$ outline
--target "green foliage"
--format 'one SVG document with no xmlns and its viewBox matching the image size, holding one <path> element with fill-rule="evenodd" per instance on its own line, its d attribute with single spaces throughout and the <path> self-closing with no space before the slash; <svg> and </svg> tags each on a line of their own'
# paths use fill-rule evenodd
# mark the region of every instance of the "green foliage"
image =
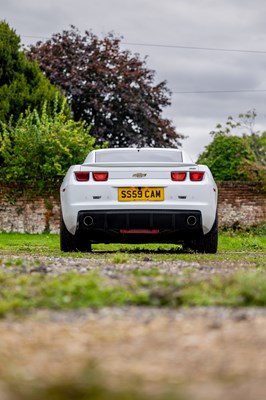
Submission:
<svg viewBox="0 0 266 400">
<path fill-rule="evenodd" d="M 36 110 L 26 112 L 25 116 L 21 116 L 14 126 L 2 123 L 2 131 L 0 134 L 0 156 L 2 163 L 0 170 L 0 181 L 7 182 L 25 182 L 33 186 L 37 186 L 41 187 L 45 184 L 53 184 L 65 174 L 70 165 L 81 163 L 85 157 L 93 148 L 95 140 L 89 134 L 89 128 L 85 128 L 84 122 L 76 122 L 66 115 L 66 105 L 65 100 L 58 110 L 58 101 L 55 99 L 52 116 L 47 113 L 46 102 L 43 106 L 41 113 Z"/>
<path fill-rule="evenodd" d="M 211 143 L 206 147 L 206 151 L 201 154 L 198 160 L 198 163 L 207 164 L 213 173 L 215 179 L 223 181 L 249 180 L 249 171 L 243 167 L 243 163 L 252 163 L 256 161 L 255 156 L 246 140 L 242 137 L 217 135 Z"/>
<path fill-rule="evenodd" d="M 261 135 L 257 133 L 253 133 L 249 136 L 246 136 L 246 140 L 247 139 L 250 146 L 256 157 L 257 162 L 262 166 L 266 167 L 266 132 L 263 132 Z"/>
<path fill-rule="evenodd" d="M 0 21 L 0 121 L 5 122 L 9 121 L 11 116 L 14 120 L 18 119 L 21 113 L 28 109 L 33 110 L 35 107 L 39 112 L 45 100 L 49 107 L 56 94 L 60 97 L 59 92 L 49 81 L 44 75 L 36 62 L 27 60 L 24 52 L 20 50 L 20 39 L 13 29 L 10 29 L 8 24 L 4 21 Z"/>
<path fill-rule="evenodd" d="M 198 163 L 207 164 L 211 170 L 215 179 L 222 181 L 235 181 L 239 180 L 259 182 L 264 190 L 266 186 L 265 174 L 266 170 L 266 133 L 260 134 L 254 131 L 254 127 L 256 114 L 253 109 L 245 114 L 239 114 L 237 121 L 229 116 L 225 126 L 218 124 L 215 130 L 209 133 L 213 136 L 213 141 L 207 146 L 205 151 L 199 156 Z M 231 131 L 241 130 L 242 135 L 233 135 Z"/>
</svg>

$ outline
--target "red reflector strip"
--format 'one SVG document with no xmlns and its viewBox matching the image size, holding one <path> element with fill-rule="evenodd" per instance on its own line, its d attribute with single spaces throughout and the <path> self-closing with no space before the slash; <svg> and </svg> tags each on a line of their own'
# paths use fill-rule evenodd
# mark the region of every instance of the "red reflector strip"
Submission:
<svg viewBox="0 0 266 400">
<path fill-rule="evenodd" d="M 204 176 L 205 172 L 190 172 L 190 180 L 193 181 L 202 181 Z"/>
<path fill-rule="evenodd" d="M 174 181 L 184 181 L 186 178 L 186 174 L 187 176 L 186 172 L 171 172 L 171 179 Z"/>
<path fill-rule="evenodd" d="M 83 182 L 88 181 L 89 181 L 89 172 L 85 171 L 75 171 L 74 173 L 77 181 Z"/>
<path fill-rule="evenodd" d="M 120 232 L 120 233 L 125 234 L 158 234 L 159 232 L 160 231 L 155 229 L 153 230 L 141 229 L 137 229 L 125 230 L 121 229 Z"/>
<path fill-rule="evenodd" d="M 96 181 L 107 181 L 108 179 L 108 172 L 93 172 L 93 179 Z"/>
</svg>

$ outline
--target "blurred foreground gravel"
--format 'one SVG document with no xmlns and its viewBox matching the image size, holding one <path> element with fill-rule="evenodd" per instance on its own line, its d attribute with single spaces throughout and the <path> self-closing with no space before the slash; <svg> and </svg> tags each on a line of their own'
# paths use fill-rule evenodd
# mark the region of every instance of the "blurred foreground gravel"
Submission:
<svg viewBox="0 0 266 400">
<path fill-rule="evenodd" d="M 49 311 L 37 311 L 27 315 L 24 319 L 8 318 L 0 321 L 0 400 L 14 400 L 7 382 L 25 385 L 43 385 L 61 381 L 74 381 L 91 364 L 100 371 L 104 384 L 114 387 L 127 387 L 137 382 L 137 386 L 148 393 L 157 393 L 169 390 L 174 393 L 182 393 L 181 399 L 203 400 L 244 400 L 265 398 L 266 386 L 266 308 L 233 309 L 225 308 L 212 308 L 166 309 L 142 307 L 123 307 L 119 308 L 104 308 L 100 310 L 80 310 L 63 312 Z M 128 262 L 124 264 L 112 264 L 100 259 L 77 259 L 61 257 L 2 257 L 1 270 L 6 272 L 25 273 L 60 274 L 75 270 L 82 274 L 92 269 L 116 279 L 123 279 L 123 271 L 128 270 L 158 267 L 162 273 L 169 272 L 182 275 L 189 269 L 196 279 L 205 278 L 214 273 L 228 274 L 247 267 L 242 263 L 221 262 L 205 264 L 181 261 L 182 260 L 154 262 L 147 257 L 141 261 Z"/>
<path fill-rule="evenodd" d="M 233 310 L 221 308 L 200 308 L 173 310 L 150 308 L 125 307 L 121 308 L 107 308 L 97 311 L 88 310 L 65 312 L 57 312 L 43 311 L 32 314 L 22 321 L 9 319 L 0 321 L 1 342 L 0 347 L 0 398 L 4 400 L 13 400 L 3 382 L 16 378 L 16 385 L 48 385 L 57 382 L 75 382 L 85 369 L 92 365 L 101 371 L 102 384 L 117 388 L 129 387 L 137 383 L 137 387 L 152 394 L 169 390 L 174 393 L 181 393 L 183 399 L 228 400 L 264 399 L 266 391 L 266 313 L 264 309 L 245 309 Z"/>
<path fill-rule="evenodd" d="M 178 254 L 175 260 L 155 261 L 150 257 L 143 257 L 143 260 L 134 260 L 125 262 L 117 263 L 103 259 L 95 258 L 83 258 L 36 256 L 2 256 L 0 260 L 1 263 L 0 268 L 1 271 L 21 273 L 37 273 L 57 275 L 74 271 L 81 274 L 91 271 L 96 271 L 99 273 L 110 276 L 117 274 L 122 277 L 124 271 L 144 270 L 154 268 L 158 269 L 162 274 L 167 273 L 181 275 L 188 272 L 196 278 L 205 278 L 214 274 L 231 274 L 241 270 L 249 270 L 258 268 L 256 263 L 248 260 L 247 253 L 245 253 L 247 258 L 243 261 L 240 253 L 239 260 L 233 261 L 226 259 L 206 262 L 202 261 L 186 261 L 178 259 Z M 256 253 L 256 257 L 260 264 L 264 263 L 266 268 L 265 254 Z M 249 254 L 254 261 L 254 252 Z"/>
</svg>

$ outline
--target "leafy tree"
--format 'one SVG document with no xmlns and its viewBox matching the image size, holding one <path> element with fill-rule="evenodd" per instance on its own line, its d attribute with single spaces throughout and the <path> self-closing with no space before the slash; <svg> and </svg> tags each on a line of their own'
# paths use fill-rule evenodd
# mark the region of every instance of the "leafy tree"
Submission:
<svg viewBox="0 0 266 400">
<path fill-rule="evenodd" d="M 170 104 L 170 94 L 165 81 L 154 85 L 155 72 L 147 68 L 145 60 L 141 60 L 138 54 L 133 55 L 127 50 L 120 50 L 120 39 L 111 34 L 101 39 L 86 30 L 84 37 L 73 25 L 70 30 L 55 34 L 44 43 L 38 42 L 28 50 L 28 55 L 31 60 L 37 60 L 41 68 L 52 83 L 60 87 L 63 92 L 67 96 L 76 120 L 81 118 L 93 124 L 91 133 L 99 142 L 108 141 L 111 146 L 119 146 L 124 147 L 137 145 L 146 146 L 152 146 L 156 145 L 164 147 L 169 146 L 175 147 L 180 144 L 180 140 L 183 136 L 177 133 L 169 120 L 161 117 L 162 109 Z"/>
<path fill-rule="evenodd" d="M 266 143 L 265 144 L 266 133 L 260 134 L 254 131 L 256 113 L 253 109 L 245 114 L 240 114 L 235 121 L 230 115 L 224 127 L 220 124 L 216 125 L 216 130 L 212 131 L 213 141 L 207 146 L 205 151 L 199 157 L 198 162 L 209 166 L 215 178 L 222 181 L 249 180 L 260 182 L 264 188 L 265 185 Z M 242 130 L 242 136 L 233 135 L 233 131 L 238 129 Z"/>
<path fill-rule="evenodd" d="M 215 178 L 215 179 L 223 181 L 238 180 L 248 180 L 248 175 L 247 171 L 243 170 L 243 162 L 247 161 L 251 163 L 256 160 L 253 152 L 245 139 L 241 137 L 233 136 L 217 135 L 210 144 L 206 147 L 206 151 L 201 154 L 198 160 L 198 163 L 207 164 L 211 170 Z"/>
<path fill-rule="evenodd" d="M 252 151 L 254 152 L 256 158 L 256 162 L 262 166 L 266 166 L 266 132 L 260 134 L 260 132 L 255 130 L 255 120 L 257 115 L 255 109 L 250 110 L 244 114 L 239 114 L 237 119 L 235 119 L 231 116 L 229 116 L 225 126 L 218 124 L 215 130 L 209 133 L 214 136 L 221 135 L 225 136 L 232 135 L 233 131 L 239 131 L 245 139 L 246 138 Z"/>
<path fill-rule="evenodd" d="M 263 134 L 253 133 L 249 136 L 246 136 L 250 146 L 256 157 L 256 159 L 259 165 L 266 167 L 266 132 L 261 133 Z"/>
<path fill-rule="evenodd" d="M 88 152 L 94 148 L 95 139 L 89 135 L 90 127 L 85 128 L 85 122 L 76 122 L 72 119 L 67 117 L 65 110 L 66 105 L 64 102 L 59 110 L 57 101 L 55 101 L 52 115 L 47 115 L 46 102 L 44 105 L 40 114 L 36 109 L 26 112 L 25 116 L 21 115 L 14 127 L 12 127 L 8 124 L 1 123 L 2 127 L 2 131 L 0 134 L 0 156 L 3 160 L 0 172 L 0 181 L 5 182 L 22 182 L 27 183 L 33 186 L 42 187 L 46 184 L 53 184 L 63 177 L 71 164 L 82 163 Z"/>
<path fill-rule="evenodd" d="M 36 62 L 29 61 L 26 57 L 24 52 L 20 50 L 20 39 L 13 29 L 10 29 L 8 24 L 4 21 L 0 21 L 0 121 L 5 122 L 9 121 L 11 115 L 15 121 L 19 118 L 20 114 L 29 108 L 31 109 L 35 108 L 40 110 L 45 100 L 49 105 L 55 97 L 58 91 L 49 81 L 44 75 Z"/>
</svg>

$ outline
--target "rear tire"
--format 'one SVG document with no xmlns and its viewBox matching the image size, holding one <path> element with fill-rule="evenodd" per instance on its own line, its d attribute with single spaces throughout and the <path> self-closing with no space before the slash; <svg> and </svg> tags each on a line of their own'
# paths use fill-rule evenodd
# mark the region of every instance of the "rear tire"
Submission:
<svg viewBox="0 0 266 400">
<path fill-rule="evenodd" d="M 64 222 L 63 218 L 61 215 L 60 224 L 60 247 L 61 251 L 67 252 L 71 252 L 76 251 L 75 235 L 71 234 L 67 229 Z"/>
<path fill-rule="evenodd" d="M 91 252 L 91 243 L 83 237 L 79 235 L 75 235 L 76 243 L 76 251 L 83 252 Z"/>
<path fill-rule="evenodd" d="M 66 252 L 91 252 L 91 242 L 87 241 L 82 237 L 77 234 L 74 235 L 70 233 L 67 229 L 62 216 L 61 215 L 60 226 L 60 247 L 61 251 Z"/>
<path fill-rule="evenodd" d="M 205 253 L 214 254 L 217 252 L 218 244 L 218 217 L 216 213 L 216 217 L 212 228 L 209 233 L 198 238 L 190 242 L 185 244 L 186 246 L 195 252 L 200 253 Z"/>
</svg>

